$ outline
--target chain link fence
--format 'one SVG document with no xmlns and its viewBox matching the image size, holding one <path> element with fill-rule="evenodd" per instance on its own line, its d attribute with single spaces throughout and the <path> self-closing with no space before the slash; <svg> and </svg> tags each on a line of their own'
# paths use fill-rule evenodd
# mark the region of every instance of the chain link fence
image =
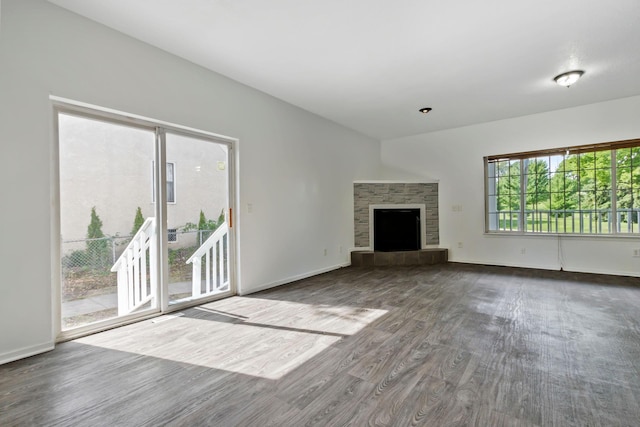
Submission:
<svg viewBox="0 0 640 427">
<path fill-rule="evenodd" d="M 117 278 L 115 273 L 111 273 L 110 269 L 133 236 L 111 237 L 71 240 L 63 241 L 61 249 L 62 257 L 61 261 L 62 279 L 62 302 L 82 299 L 91 296 L 109 293 L 115 293 L 117 288 Z"/>
<path fill-rule="evenodd" d="M 76 268 L 87 267 L 95 269 L 109 268 L 115 263 L 118 245 L 126 245 L 130 240 L 131 236 L 119 238 L 110 237 L 62 241 L 62 268 Z"/>
<path fill-rule="evenodd" d="M 79 326 L 117 316 L 116 298 L 109 296 L 117 294 L 117 274 L 109 271 L 134 236 L 108 236 L 104 238 L 64 240 L 61 246 L 62 297 L 63 307 L 63 328 Z M 169 283 L 191 282 L 192 266 L 185 262 L 214 231 L 208 230 L 182 231 L 169 229 L 168 237 Z M 182 298 L 190 294 L 177 293 L 169 295 L 171 300 Z M 80 301 L 85 299 L 98 300 L 100 305 L 96 306 Z M 81 314 L 70 307 L 80 305 Z M 86 309 L 90 306 L 96 308 Z"/>
<path fill-rule="evenodd" d="M 61 262 L 62 272 L 63 302 L 78 299 L 98 293 L 107 293 L 116 292 L 116 274 L 111 272 L 110 269 L 125 249 L 133 236 L 109 236 L 101 238 L 68 240 L 63 240 L 61 249 L 62 257 Z M 170 271 L 175 280 L 190 280 L 190 266 L 185 264 L 187 258 L 212 234 L 212 230 L 179 231 L 175 229 L 170 229 L 168 234 L 169 266 Z"/>
<path fill-rule="evenodd" d="M 63 255 L 62 260 L 62 268 L 73 268 L 86 267 L 97 269 L 111 268 L 131 240 L 133 236 L 108 236 L 102 238 L 69 240 L 63 241 L 61 251 Z M 173 229 L 169 229 L 168 238 L 169 244 L 169 248 L 184 248 L 199 247 L 214 231 L 208 230 L 180 231 Z"/>
</svg>

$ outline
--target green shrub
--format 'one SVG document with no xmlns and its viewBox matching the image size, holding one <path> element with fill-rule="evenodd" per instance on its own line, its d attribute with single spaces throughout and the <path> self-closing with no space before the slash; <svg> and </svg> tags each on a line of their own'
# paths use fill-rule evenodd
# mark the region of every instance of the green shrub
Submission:
<svg viewBox="0 0 640 427">
<path fill-rule="evenodd" d="M 91 210 L 91 218 L 87 230 L 86 253 L 90 264 L 95 267 L 106 267 L 112 261 L 109 244 L 109 238 L 106 238 L 101 228 L 103 224 L 96 211 L 95 205 Z"/>
<path fill-rule="evenodd" d="M 138 207 L 135 215 L 132 229 L 131 234 L 132 237 L 136 234 L 143 224 L 145 220 L 140 207 Z"/>
<path fill-rule="evenodd" d="M 88 265 L 88 261 L 87 252 L 84 250 L 76 250 L 65 256 L 62 259 L 62 263 L 63 267 L 69 268 L 80 267 L 84 267 Z"/>
</svg>

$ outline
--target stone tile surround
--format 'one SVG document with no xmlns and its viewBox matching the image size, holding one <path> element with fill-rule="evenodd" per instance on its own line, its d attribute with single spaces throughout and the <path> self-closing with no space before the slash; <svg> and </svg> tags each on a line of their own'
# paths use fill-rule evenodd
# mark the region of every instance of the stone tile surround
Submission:
<svg viewBox="0 0 640 427">
<path fill-rule="evenodd" d="M 426 230 L 423 230 L 422 240 L 427 245 L 439 245 L 438 191 L 438 183 L 365 182 L 354 182 L 354 240 L 356 248 L 362 248 L 369 247 L 369 204 L 426 204 Z"/>
</svg>

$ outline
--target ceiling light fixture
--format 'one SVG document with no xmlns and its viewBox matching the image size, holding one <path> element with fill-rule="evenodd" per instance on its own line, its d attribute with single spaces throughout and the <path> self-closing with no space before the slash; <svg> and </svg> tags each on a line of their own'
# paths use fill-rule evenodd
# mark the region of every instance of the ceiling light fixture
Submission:
<svg viewBox="0 0 640 427">
<path fill-rule="evenodd" d="M 420 108 L 419 111 L 420 112 L 424 114 L 430 113 L 429 112 L 433 109 L 429 107 L 422 107 L 424 108 Z"/>
<path fill-rule="evenodd" d="M 553 80 L 558 84 L 562 86 L 569 87 L 577 81 L 585 72 L 581 70 L 574 70 L 572 71 L 566 72 L 556 76 Z"/>
</svg>

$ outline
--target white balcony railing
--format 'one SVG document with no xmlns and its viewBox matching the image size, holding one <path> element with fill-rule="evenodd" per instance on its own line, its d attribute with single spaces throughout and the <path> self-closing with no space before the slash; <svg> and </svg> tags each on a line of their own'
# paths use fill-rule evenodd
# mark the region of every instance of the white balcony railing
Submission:
<svg viewBox="0 0 640 427">
<path fill-rule="evenodd" d="M 604 234 L 617 233 L 640 233 L 640 209 L 634 208 L 618 208 L 615 211 L 608 209 L 527 210 L 522 211 L 516 210 L 511 211 L 507 210 L 489 213 L 490 223 L 495 230 L 516 231 L 520 229 L 519 223 L 522 222 L 522 230 L 529 232 L 541 232 L 579 234 Z"/>
<path fill-rule="evenodd" d="M 192 276 L 192 297 L 195 298 L 212 294 L 229 289 L 229 229 L 227 223 L 223 222 L 214 232 L 193 254 L 186 262 L 187 264 L 191 263 L 193 267 Z M 204 266 L 204 279 L 202 277 L 202 270 Z"/>
<path fill-rule="evenodd" d="M 118 316 L 125 315 L 131 313 L 156 298 L 157 268 L 156 223 L 155 218 L 147 218 L 110 270 L 117 273 Z"/>
</svg>

